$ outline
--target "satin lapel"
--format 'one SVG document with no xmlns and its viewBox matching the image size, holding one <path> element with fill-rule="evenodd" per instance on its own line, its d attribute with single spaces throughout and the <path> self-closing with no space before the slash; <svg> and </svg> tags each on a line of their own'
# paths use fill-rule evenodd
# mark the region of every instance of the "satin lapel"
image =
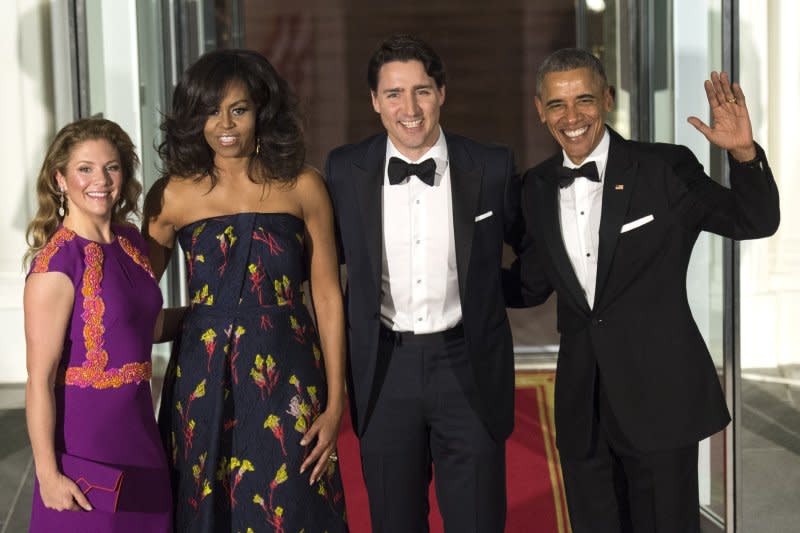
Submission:
<svg viewBox="0 0 800 533">
<path fill-rule="evenodd" d="M 357 198 L 362 221 L 362 227 L 365 243 L 366 252 L 371 264 L 373 277 L 376 288 L 380 290 L 382 263 L 382 187 L 384 177 L 384 163 L 386 151 L 386 141 L 387 137 L 383 135 L 376 138 L 374 142 L 370 144 L 362 160 L 353 162 L 352 166 L 354 191 Z"/>
<path fill-rule="evenodd" d="M 474 219 L 477 213 L 478 203 L 483 173 L 483 168 L 473 160 L 471 156 L 457 139 L 451 140 L 446 136 L 450 169 L 451 191 L 453 210 L 453 226 L 460 297 L 463 303 L 466 297 L 466 285 L 474 232 Z"/>
<path fill-rule="evenodd" d="M 556 166 L 561 164 L 560 159 L 556 158 L 554 164 L 542 171 L 548 175 L 541 175 L 535 176 L 540 193 L 536 195 L 538 202 L 538 218 L 542 232 L 544 236 L 547 249 L 551 256 L 555 268 L 572 297 L 581 309 L 588 314 L 590 310 L 583 290 L 578 280 L 566 250 L 560 226 L 559 205 L 559 190 L 556 178 Z"/>
<path fill-rule="evenodd" d="M 626 214 L 635 182 L 637 165 L 630 158 L 626 145 L 626 141 L 611 129 L 611 140 L 607 165 L 604 178 L 602 205 L 602 212 L 599 231 L 599 242 L 597 275 L 594 307 L 596 308 L 601 300 L 603 292 L 613 260 L 615 250 Z"/>
</svg>

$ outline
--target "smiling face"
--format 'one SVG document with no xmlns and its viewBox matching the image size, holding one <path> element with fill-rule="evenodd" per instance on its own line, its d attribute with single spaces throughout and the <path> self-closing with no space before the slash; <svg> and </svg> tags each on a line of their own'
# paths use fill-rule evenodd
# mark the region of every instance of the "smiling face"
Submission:
<svg viewBox="0 0 800 533">
<path fill-rule="evenodd" d="M 575 165 L 579 165 L 585 160 L 602 140 L 605 126 L 605 115 L 613 108 L 613 98 L 609 89 L 588 67 L 560 72 L 551 72 L 545 75 L 542 84 L 541 95 L 536 97 L 535 102 L 541 121 L 546 124 L 552 135 Z"/>
<path fill-rule="evenodd" d="M 239 81 L 233 81 L 227 87 L 218 108 L 209 115 L 204 126 L 204 134 L 206 141 L 215 154 L 215 158 L 234 158 L 249 157 L 255 150 L 256 143 L 255 138 L 256 110 L 245 85 Z"/>
<path fill-rule="evenodd" d="M 417 160 L 438 141 L 440 109 L 445 99 L 445 88 L 436 86 L 436 81 L 426 73 L 422 62 L 415 60 L 408 61 L 389 61 L 379 69 L 377 91 L 371 93 L 373 108 L 378 113 L 391 141 L 400 152 L 413 161 Z"/>
<path fill-rule="evenodd" d="M 68 218 L 77 223 L 88 218 L 95 222 L 106 222 L 111 220 L 113 207 L 120 197 L 120 192 L 124 177 L 117 149 L 108 141 L 104 139 L 84 141 L 74 146 L 64 172 L 56 171 L 56 179 L 58 184 L 67 198 Z"/>
</svg>

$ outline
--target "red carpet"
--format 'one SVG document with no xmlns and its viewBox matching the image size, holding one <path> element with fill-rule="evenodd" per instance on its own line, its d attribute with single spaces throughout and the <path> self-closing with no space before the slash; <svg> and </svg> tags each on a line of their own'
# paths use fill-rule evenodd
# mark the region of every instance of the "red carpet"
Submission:
<svg viewBox="0 0 800 533">
<path fill-rule="evenodd" d="M 556 449 L 553 422 L 553 372 L 517 372 L 516 409 L 515 429 L 507 444 L 507 474 L 508 502 L 507 533 L 570 533 L 566 508 L 566 503 Z M 338 444 L 340 461 L 351 533 L 370 533 L 368 500 L 362 479 L 357 440 L 352 431 L 351 421 L 346 413 L 344 418 Z M 442 533 L 443 528 L 432 486 L 430 491 L 431 511 L 430 521 L 432 533 Z"/>
</svg>

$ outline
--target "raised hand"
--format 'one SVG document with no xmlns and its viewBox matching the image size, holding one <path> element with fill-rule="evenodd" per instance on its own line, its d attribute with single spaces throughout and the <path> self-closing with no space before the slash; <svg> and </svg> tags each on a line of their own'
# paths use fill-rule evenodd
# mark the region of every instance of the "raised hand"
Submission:
<svg viewBox="0 0 800 533">
<path fill-rule="evenodd" d="M 711 79 L 704 82 L 704 86 L 711 111 L 711 126 L 707 125 L 697 117 L 693 116 L 686 119 L 712 143 L 730 152 L 733 157 L 740 161 L 748 161 L 756 158 L 756 151 L 753 139 L 752 126 L 746 104 L 744 93 L 738 83 L 731 83 L 727 73 L 711 72 Z"/>
</svg>

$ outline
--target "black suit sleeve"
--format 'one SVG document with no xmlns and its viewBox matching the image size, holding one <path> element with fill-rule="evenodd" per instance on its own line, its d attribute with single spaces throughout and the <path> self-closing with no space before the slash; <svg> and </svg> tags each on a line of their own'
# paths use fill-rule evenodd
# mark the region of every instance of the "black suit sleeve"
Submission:
<svg viewBox="0 0 800 533">
<path fill-rule="evenodd" d="M 537 245 L 535 233 L 535 220 L 532 197 L 534 190 L 532 180 L 537 179 L 529 172 L 523 177 L 518 180 L 521 187 L 520 200 L 520 225 L 522 229 L 517 250 L 517 258 L 509 269 L 503 269 L 503 289 L 507 307 L 516 308 L 537 306 L 545 302 L 553 291 L 553 287 L 550 283 L 542 264 L 542 249 Z"/>
<path fill-rule="evenodd" d="M 336 243 L 336 248 L 339 264 L 341 265 L 345 264 L 345 256 L 342 241 L 338 215 L 340 207 L 337 202 L 337 192 L 331 177 L 333 176 L 332 169 L 333 164 L 332 161 L 333 152 L 327 156 L 324 172 L 324 179 L 326 183 L 327 189 L 330 196 L 334 212 L 334 231 Z"/>
<path fill-rule="evenodd" d="M 521 211 L 521 177 L 516 172 L 513 154 L 509 149 L 509 155 L 507 159 L 507 167 L 505 173 L 507 177 L 506 182 L 504 200 L 504 241 L 511 246 L 517 256 L 520 248 L 521 239 L 524 233 L 524 222 Z"/>
<path fill-rule="evenodd" d="M 526 307 L 522 301 L 521 284 L 519 273 L 519 257 L 525 229 L 521 208 L 521 188 L 522 180 L 515 167 L 513 154 L 510 150 L 506 159 L 504 202 L 504 240 L 511 248 L 515 255 L 515 260 L 510 268 L 503 268 L 501 273 L 502 277 L 501 282 L 506 306 L 513 308 Z"/>
<path fill-rule="evenodd" d="M 698 230 L 708 231 L 725 237 L 737 240 L 760 238 L 772 235 L 778 228 L 780 217 L 779 199 L 777 187 L 763 149 L 755 145 L 761 165 L 745 165 L 729 156 L 730 170 L 730 188 L 724 187 L 707 176 L 702 166 L 688 148 L 677 145 L 670 157 L 673 170 L 681 180 L 673 192 L 675 201 L 681 201 L 685 195 L 691 198 L 692 208 L 687 211 L 685 222 Z"/>
</svg>

